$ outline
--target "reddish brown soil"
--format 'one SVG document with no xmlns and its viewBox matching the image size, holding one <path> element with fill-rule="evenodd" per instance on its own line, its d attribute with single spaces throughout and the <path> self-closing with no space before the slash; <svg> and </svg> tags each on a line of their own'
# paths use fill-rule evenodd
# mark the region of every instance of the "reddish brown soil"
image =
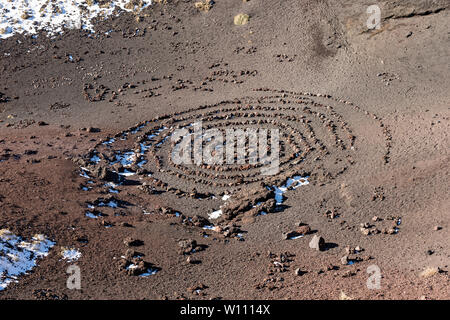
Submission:
<svg viewBox="0 0 450 320">
<path fill-rule="evenodd" d="M 47 291 L 47 298 L 90 299 L 338 299 L 344 294 L 355 299 L 449 299 L 450 295 L 448 272 L 450 259 L 449 234 L 449 89 L 449 7 L 446 1 L 406 1 L 399 6 L 390 1 L 382 2 L 382 30 L 366 31 L 366 5 L 358 1 L 257 1 L 218 1 L 208 13 L 199 13 L 190 1 L 173 1 L 146 9 L 141 22 L 128 14 L 97 24 L 98 35 L 91 38 L 82 32 L 72 30 L 53 40 L 41 35 L 36 39 L 17 36 L 1 42 L 0 49 L 0 130 L 0 226 L 26 238 L 41 232 L 56 242 L 48 257 L 41 260 L 36 268 L 0 293 L 0 299 L 38 299 Z M 86 203 L 108 195 L 102 181 L 95 180 L 91 191 L 82 191 L 87 179 L 80 176 L 80 167 L 74 160 L 85 155 L 99 142 L 142 121 L 219 101 L 254 95 L 254 89 L 266 87 L 281 90 L 328 94 L 339 99 L 351 101 L 379 119 L 391 136 L 388 149 L 381 129 L 349 114 L 346 120 L 356 133 L 355 165 L 332 179 L 320 175 L 321 170 L 330 170 L 335 163 L 330 160 L 305 165 L 312 174 L 310 184 L 287 193 L 286 210 L 235 222 L 243 232 L 245 242 L 208 231 L 182 223 L 180 218 L 157 211 L 162 207 L 171 207 L 188 217 L 199 215 L 206 217 L 212 206 L 193 199 L 179 198 L 170 193 L 147 195 L 136 185 L 121 186 L 116 198 L 125 202 L 121 208 L 103 210 L 105 216 L 97 220 L 85 217 Z M 127 236 L 144 242 L 134 250 L 145 254 L 144 259 L 161 269 L 157 274 L 145 278 L 127 275 L 119 266 L 119 260 L 128 248 L 123 241 Z M 68 262 L 61 260 L 58 249 L 63 246 L 77 248 L 83 255 L 75 264 L 81 268 L 82 290 L 69 290 L 66 286 Z M 294 230 L 300 220 L 326 240 L 328 250 L 319 252 L 308 247 L 313 234 L 294 240 L 283 240 L 282 233 Z M 188 264 L 178 245 L 180 239 L 195 239 L 205 249 L 190 255 L 199 264 Z M 379 230 L 392 227 L 394 218 L 401 218 L 398 233 L 363 235 L 359 224 L 369 223 Z M 377 265 L 382 272 L 381 289 L 371 291 L 366 285 L 369 265 Z M 365 251 L 351 256 L 362 260 L 352 265 L 341 265 L 346 246 L 361 246 Z M 240 12 L 248 13 L 252 19 L 246 26 L 233 26 L 233 16 Z M 441 271 L 426 278 L 419 275 L 426 267 L 437 267 Z M 282 253 L 288 256 L 281 271 L 273 266 Z M 208 288 L 197 293 L 191 288 L 202 284 Z M 339 215 L 331 220 L 326 210 L 335 211 Z M 99 128 L 101 132 L 88 132 L 90 127 Z M 380 156 L 388 150 L 388 162 Z M 109 37 L 103 32 L 114 29 Z M 372 222 L 374 215 L 382 221 Z M 294 274 L 299 267 L 302 275 Z"/>
</svg>

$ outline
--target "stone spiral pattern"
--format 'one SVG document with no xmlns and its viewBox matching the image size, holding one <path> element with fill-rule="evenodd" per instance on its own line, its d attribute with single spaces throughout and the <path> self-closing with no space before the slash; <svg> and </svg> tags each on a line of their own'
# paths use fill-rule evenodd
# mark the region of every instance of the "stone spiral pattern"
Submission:
<svg viewBox="0 0 450 320">
<path fill-rule="evenodd" d="M 289 91 L 260 88 L 255 90 L 252 96 L 195 107 L 179 112 L 163 115 L 141 123 L 102 141 L 85 156 L 85 167 L 93 168 L 102 166 L 122 176 L 132 177 L 138 175 L 154 188 L 173 192 L 179 195 L 209 195 L 233 192 L 254 185 L 277 185 L 296 175 L 306 176 L 317 170 L 321 171 L 326 178 L 332 179 L 343 173 L 355 163 L 354 158 L 355 153 L 372 153 L 383 163 L 388 163 L 391 144 L 390 132 L 376 115 L 361 108 L 351 102 L 334 98 L 328 94 L 298 93 Z M 192 134 L 192 124 L 202 121 L 203 129 L 217 129 L 225 134 L 225 130 L 232 129 L 279 129 L 280 144 L 279 171 L 277 175 L 267 176 L 261 174 L 261 164 L 198 164 L 175 164 L 172 160 L 171 153 L 175 144 L 171 138 L 175 130 L 185 128 Z M 358 134 L 363 137 L 363 142 L 358 145 Z M 357 134 L 352 127 L 353 122 L 358 127 Z M 376 132 L 370 137 L 366 132 Z M 370 140 L 375 147 L 370 147 Z M 251 151 L 247 144 L 246 151 Z"/>
</svg>

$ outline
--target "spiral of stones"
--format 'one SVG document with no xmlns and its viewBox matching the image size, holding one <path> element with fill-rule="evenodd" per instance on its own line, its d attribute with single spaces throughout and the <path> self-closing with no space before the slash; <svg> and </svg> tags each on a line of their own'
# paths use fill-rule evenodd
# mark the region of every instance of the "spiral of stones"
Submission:
<svg viewBox="0 0 450 320">
<path fill-rule="evenodd" d="M 224 191 L 231 192 L 256 183 L 268 185 L 276 184 L 296 174 L 308 174 L 311 162 L 317 167 L 326 157 L 334 157 L 337 164 L 330 176 L 336 176 L 346 171 L 354 162 L 352 156 L 357 138 L 342 111 L 348 109 L 361 114 L 371 121 L 375 121 L 382 130 L 385 143 L 383 162 L 388 162 L 391 143 L 390 133 L 379 117 L 348 101 L 334 98 L 328 95 L 305 92 L 297 93 L 290 91 L 261 88 L 255 90 L 254 96 L 222 101 L 160 116 L 148 121 L 140 123 L 101 142 L 90 152 L 89 157 L 95 154 L 110 164 L 115 152 L 123 153 L 132 149 L 136 155 L 130 168 L 156 186 L 183 195 L 190 194 L 194 191 L 216 193 Z M 246 129 L 250 128 L 271 130 L 278 129 L 280 134 L 279 167 L 275 175 L 269 176 L 261 174 L 262 163 L 250 164 L 247 156 L 245 163 L 233 163 L 209 164 L 203 163 L 175 164 L 171 155 L 175 143 L 171 137 L 177 129 L 188 129 L 192 135 L 192 124 L 201 122 L 204 130 L 216 129 L 223 133 L 228 129 Z M 115 145 L 122 140 L 122 146 L 117 149 Z M 246 144 L 246 155 L 251 147 Z"/>
</svg>

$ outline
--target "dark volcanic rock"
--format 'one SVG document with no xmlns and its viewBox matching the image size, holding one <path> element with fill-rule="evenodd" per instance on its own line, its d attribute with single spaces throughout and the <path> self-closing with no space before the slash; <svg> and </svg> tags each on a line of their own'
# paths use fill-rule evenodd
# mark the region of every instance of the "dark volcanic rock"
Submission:
<svg viewBox="0 0 450 320">
<path fill-rule="evenodd" d="M 120 180 L 120 177 L 118 173 L 114 172 L 103 166 L 96 166 L 92 168 L 91 167 L 90 171 L 94 177 L 98 178 L 102 180 L 113 182 L 116 182 Z"/>
<path fill-rule="evenodd" d="M 124 242 L 124 244 L 130 247 L 131 246 L 139 246 L 143 245 L 143 241 L 129 237 L 128 237 L 126 238 L 125 238 L 123 242 Z"/>
<path fill-rule="evenodd" d="M 206 225 L 210 225 L 210 224 L 209 220 L 201 216 L 197 215 L 196 215 L 192 218 L 191 222 L 195 225 L 193 226 L 202 227 Z"/>
<path fill-rule="evenodd" d="M 135 257 L 130 259 L 129 254 L 125 259 L 121 259 L 119 263 L 119 269 L 125 271 L 126 274 L 132 276 L 138 276 L 150 272 L 148 271 L 159 270 L 159 268 L 157 268 L 152 264 L 148 262 L 143 260 L 142 257 Z"/>
<path fill-rule="evenodd" d="M 0 103 L 5 103 L 9 101 L 10 100 L 9 97 L 8 97 L 4 94 L 1 92 L 0 93 Z"/>
<path fill-rule="evenodd" d="M 196 240 L 190 239 L 186 239 L 188 240 L 180 240 L 178 243 L 178 245 L 181 249 L 181 253 L 184 254 L 188 254 L 192 252 L 197 246 L 197 244 Z"/>
<path fill-rule="evenodd" d="M 309 225 L 303 224 L 300 223 L 300 224 L 296 229 L 295 231 L 300 235 L 306 235 L 310 233 L 311 233 L 311 227 L 310 229 Z"/>
<path fill-rule="evenodd" d="M 235 197 L 231 198 L 222 208 L 222 220 L 231 220 L 240 215 L 244 213 L 253 209 L 253 207 L 260 203 L 259 207 L 263 210 L 271 212 L 277 203 L 274 200 L 274 194 L 272 190 L 269 190 L 263 186 L 262 187 L 250 190 L 245 190 L 243 191 Z"/>
</svg>

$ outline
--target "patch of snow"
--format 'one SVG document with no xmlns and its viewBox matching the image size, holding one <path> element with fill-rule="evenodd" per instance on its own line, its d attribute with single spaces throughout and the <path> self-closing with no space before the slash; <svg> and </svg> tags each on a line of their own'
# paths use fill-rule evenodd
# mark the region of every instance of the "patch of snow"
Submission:
<svg viewBox="0 0 450 320">
<path fill-rule="evenodd" d="M 98 163 L 102 160 L 96 155 L 92 156 L 94 157 L 91 157 L 90 161 L 93 162 Z"/>
<path fill-rule="evenodd" d="M 106 203 L 102 202 L 101 202 L 97 205 L 101 207 L 107 206 L 113 208 L 117 208 L 119 204 L 115 201 L 114 200 L 110 200 L 110 201 Z"/>
<path fill-rule="evenodd" d="M 113 138 L 110 139 L 102 143 L 104 145 L 109 145 L 115 142 L 115 139 Z"/>
<path fill-rule="evenodd" d="M 105 19 L 110 16 L 116 16 L 122 11 L 133 11 L 138 12 L 152 3 L 152 0 L 143 0 L 143 7 L 133 6 L 129 0 L 112 0 L 103 4 L 96 1 L 76 0 L 56 0 L 52 1 L 44 0 L 16 0 L 12 1 L 2 0 L 0 3 L 0 39 L 4 39 L 16 34 L 20 34 L 24 33 L 33 35 L 42 29 L 52 35 L 61 34 L 65 28 L 72 29 L 83 29 L 94 33 L 94 28 L 91 22 L 93 18 L 101 18 Z"/>
<path fill-rule="evenodd" d="M 218 210 L 213 212 L 209 214 L 208 215 L 209 219 L 215 219 L 219 218 L 222 214 L 223 213 L 222 210 Z"/>
<path fill-rule="evenodd" d="M 63 260 L 67 260 L 69 262 L 77 261 L 81 256 L 83 254 L 77 250 L 73 248 L 64 248 L 63 246 L 61 253 Z"/>
<path fill-rule="evenodd" d="M 86 217 L 94 219 L 98 219 L 99 216 L 89 211 L 88 211 L 85 213 Z"/>
<path fill-rule="evenodd" d="M 296 176 L 292 177 L 294 178 L 289 178 L 284 185 L 277 187 L 279 186 L 274 186 L 272 187 L 275 193 L 275 197 L 276 203 L 277 205 L 281 205 L 283 202 L 283 194 L 289 190 L 291 189 L 295 189 L 301 186 L 303 186 L 309 184 L 308 177 Z"/>
<path fill-rule="evenodd" d="M 130 151 L 122 154 L 117 154 L 115 155 L 117 162 L 119 162 L 123 165 L 121 166 L 127 167 L 131 166 L 136 160 L 138 156 L 137 155 L 135 152 Z M 115 162 L 110 162 L 111 165 L 117 163 Z"/>
<path fill-rule="evenodd" d="M 125 169 L 124 172 L 118 173 L 119 175 L 124 176 L 131 176 L 136 174 L 135 172 L 131 171 Z"/>
<path fill-rule="evenodd" d="M 19 276 L 25 274 L 34 268 L 37 264 L 37 259 L 39 259 L 47 256 L 50 249 L 56 244 L 42 235 L 35 235 L 30 242 L 26 242 L 20 237 L 15 235 L 8 230 L 2 229 L 0 232 L 0 291 L 4 289 L 12 282 L 17 282 Z"/>
<path fill-rule="evenodd" d="M 148 268 L 146 272 L 139 275 L 141 277 L 147 277 L 155 274 L 159 271 L 157 269 L 149 268 Z M 136 269 L 138 266 L 136 264 L 131 264 L 125 268 L 127 269 L 125 270 Z"/>
</svg>

